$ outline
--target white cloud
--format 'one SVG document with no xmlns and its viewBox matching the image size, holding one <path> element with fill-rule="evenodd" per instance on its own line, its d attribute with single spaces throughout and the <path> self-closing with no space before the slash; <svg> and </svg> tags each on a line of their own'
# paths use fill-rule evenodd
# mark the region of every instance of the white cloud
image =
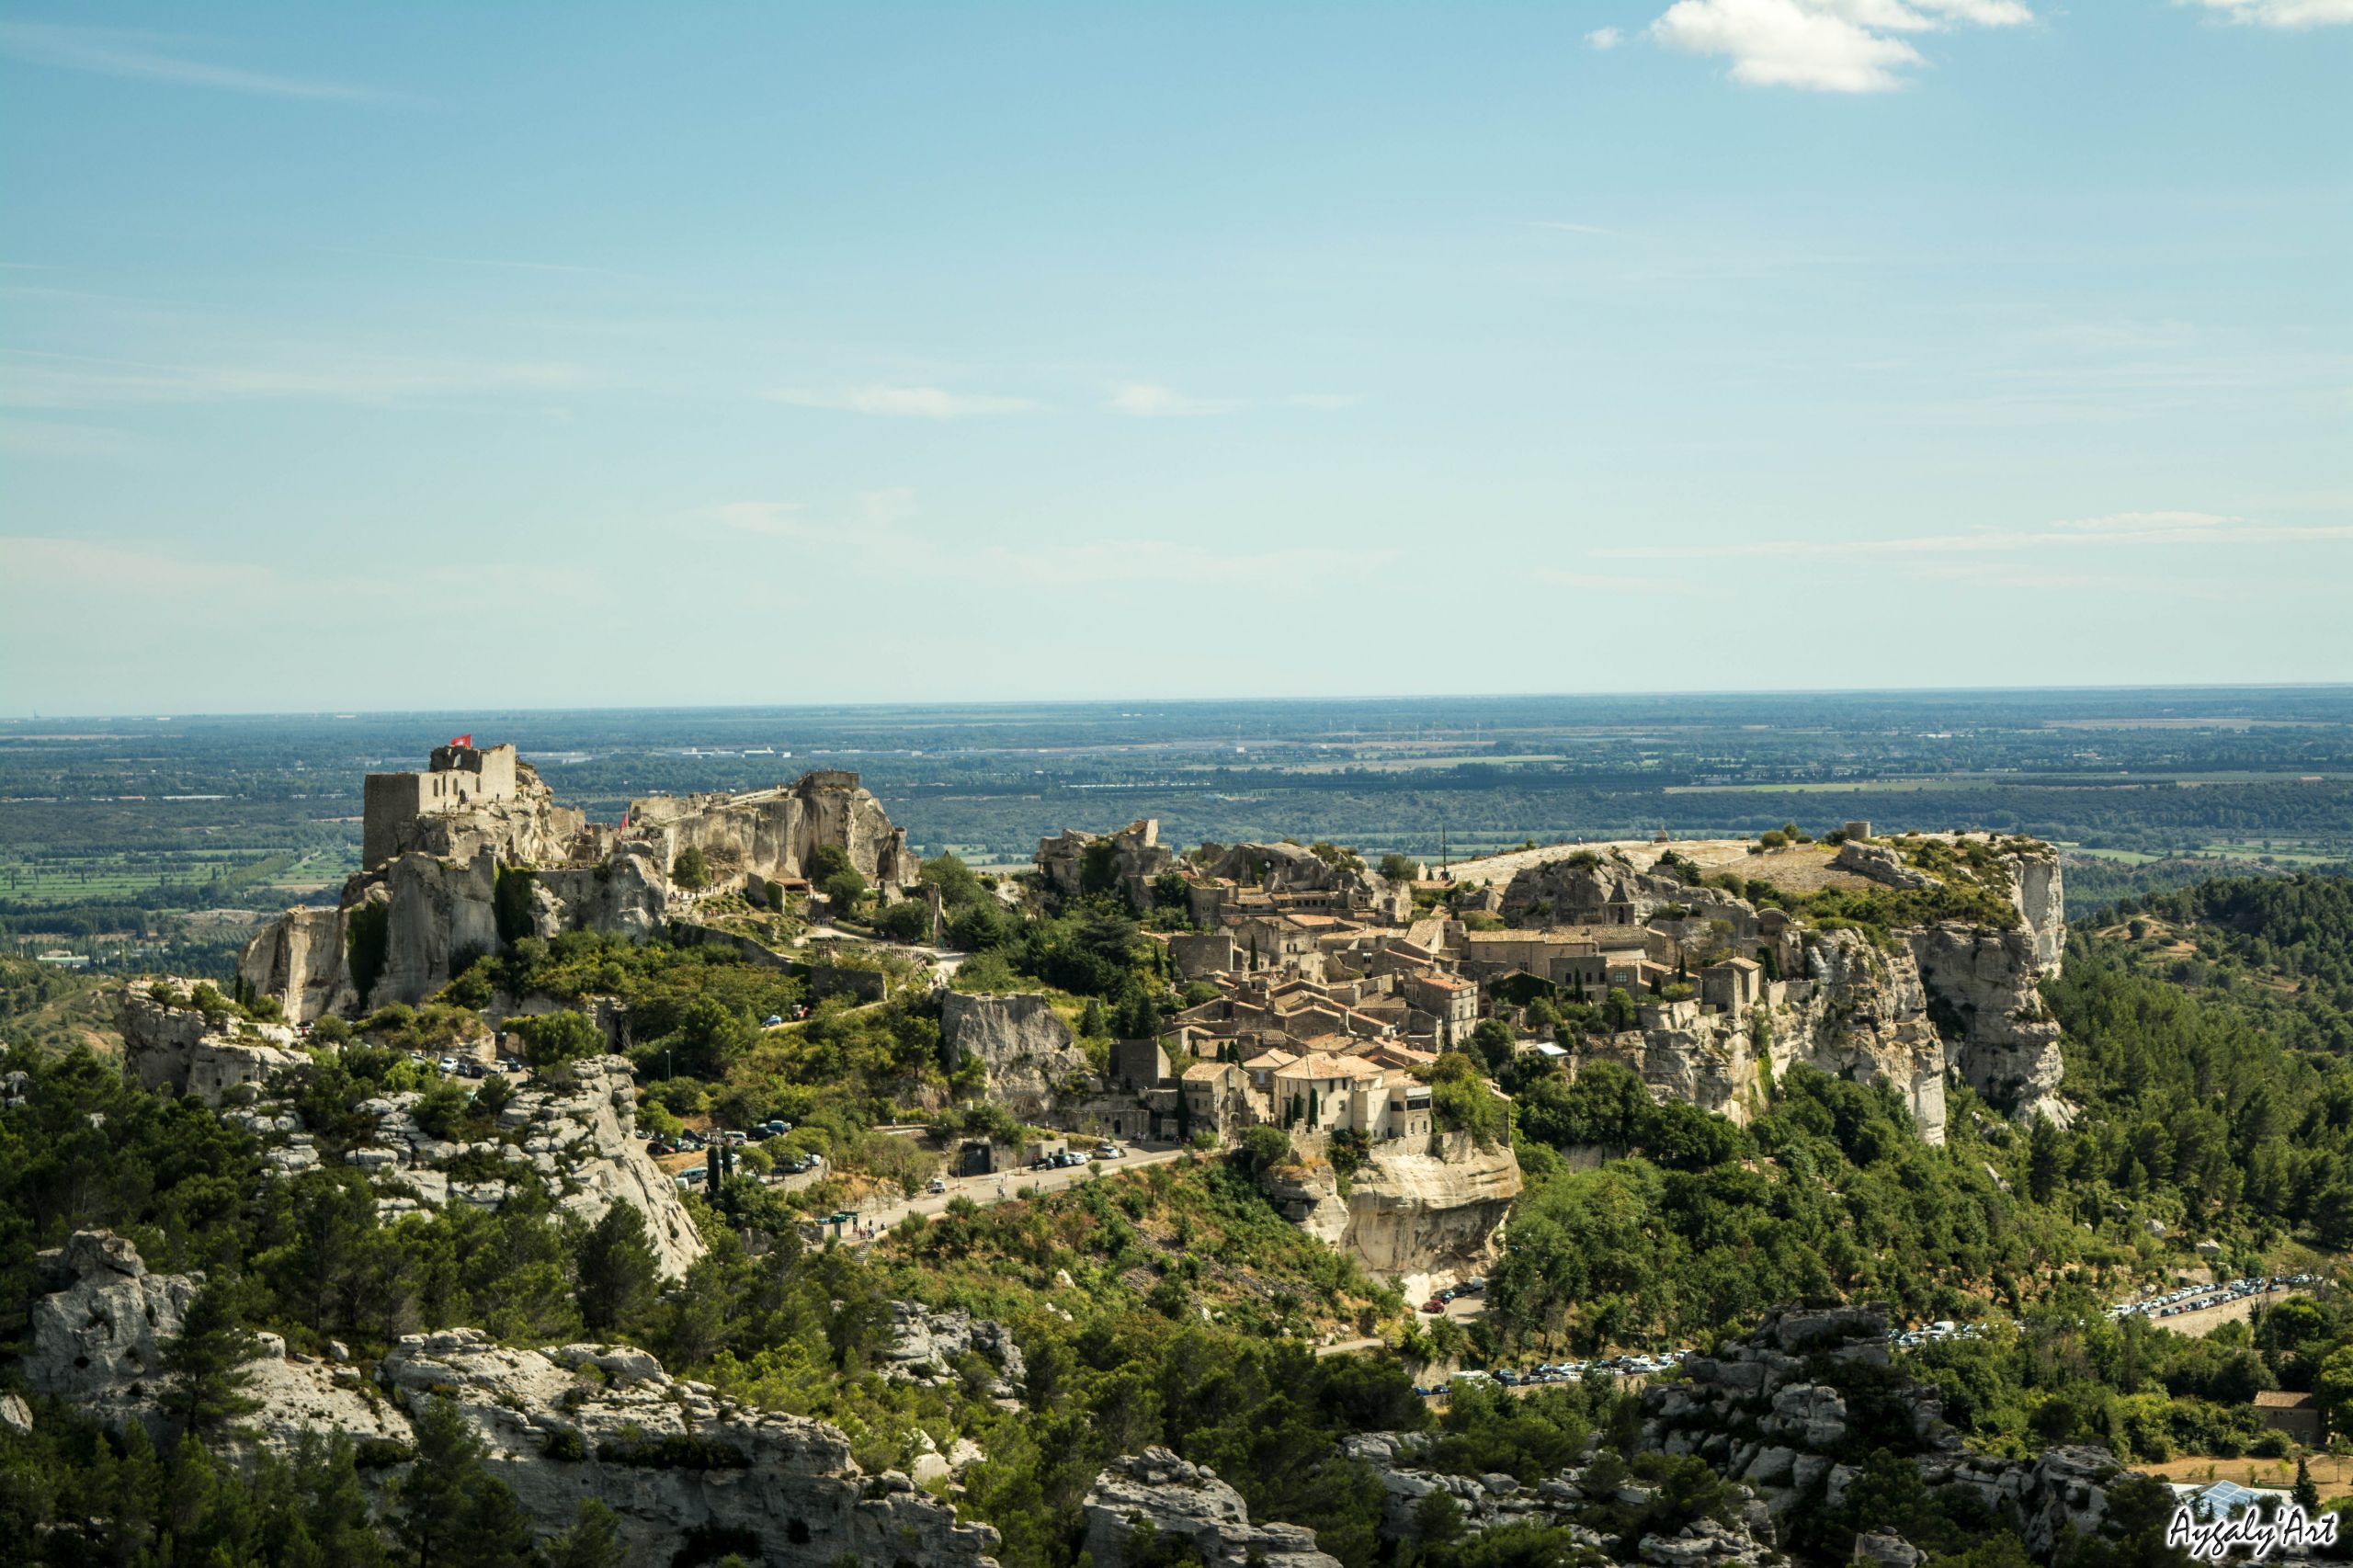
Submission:
<svg viewBox="0 0 2353 1568">
<path fill-rule="evenodd" d="M 2235 21 L 2279 28 L 2300 28 L 2315 26 L 2353 23 L 2353 0 L 2183 0 L 2221 14 Z"/>
<path fill-rule="evenodd" d="M 1181 393 L 1165 386 L 1149 383 L 1127 383 L 1113 390 L 1108 405 L 1120 414 L 1142 417 L 1198 416 L 1229 413 L 1241 405 L 1236 400 L 1198 397 Z"/>
<path fill-rule="evenodd" d="M 1588 46 L 1598 51 L 1608 51 L 1616 48 L 1622 40 L 1623 35 L 1619 28 L 1606 26 L 1588 32 L 1585 35 L 1585 40 Z"/>
<path fill-rule="evenodd" d="M 371 89 L 335 83 L 290 78 L 207 63 L 170 51 L 171 39 L 152 33 L 39 23 L 0 23 L 0 53 L 33 63 L 108 75 L 260 96 L 315 99 L 380 99 L 389 96 Z"/>
<path fill-rule="evenodd" d="M 1733 79 L 1751 85 L 1790 86 L 1815 91 L 1865 93 L 1893 91 L 1905 84 L 1905 72 L 1927 62 L 1904 36 L 1940 31 L 1957 23 L 1986 27 L 2018 26 L 2031 21 L 2034 15 L 2018 0 L 1678 0 L 1648 28 L 1651 39 L 1678 51 L 1728 58 Z"/>
<path fill-rule="evenodd" d="M 935 387 L 874 384 L 833 390 L 777 389 L 764 394 L 767 399 L 797 406 L 835 410 L 887 417 L 911 417 L 948 420 L 978 416 L 1015 415 L 1038 411 L 1043 405 L 1028 398 L 956 392 Z"/>
</svg>

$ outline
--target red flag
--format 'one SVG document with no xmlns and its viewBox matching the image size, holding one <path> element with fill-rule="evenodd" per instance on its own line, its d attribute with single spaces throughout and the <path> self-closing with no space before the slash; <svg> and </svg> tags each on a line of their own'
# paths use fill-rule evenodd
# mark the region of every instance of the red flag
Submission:
<svg viewBox="0 0 2353 1568">
<path fill-rule="evenodd" d="M 469 733 L 453 738 L 449 744 L 452 746 L 462 747 L 471 747 L 472 744 L 472 734 Z"/>
</svg>

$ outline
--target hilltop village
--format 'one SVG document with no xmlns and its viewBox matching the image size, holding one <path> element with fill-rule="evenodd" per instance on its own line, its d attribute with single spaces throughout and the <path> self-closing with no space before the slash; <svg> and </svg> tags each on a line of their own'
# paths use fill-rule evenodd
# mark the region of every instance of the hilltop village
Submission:
<svg viewBox="0 0 2353 1568">
<path fill-rule="evenodd" d="M 941 1153 L 942 1176 L 1003 1173 L 1108 1139 L 1217 1147 L 1272 1127 L 1288 1140 L 1269 1184 L 1286 1212 L 1379 1274 L 1432 1285 L 1474 1274 L 1490 1257 L 1519 1179 L 1507 1138 L 1496 1136 L 1449 1058 L 1468 1051 L 1488 1068 L 1531 1055 L 1573 1079 L 1598 1061 L 1627 1067 L 1656 1096 L 1744 1121 L 1795 1063 L 1898 1091 L 1927 1142 L 1943 1139 L 1949 1081 L 2018 1115 L 2060 1117 L 2058 1035 L 2034 989 L 2058 965 L 2063 938 L 2057 858 L 2040 843 L 1963 834 L 1881 835 L 1860 822 L 1810 837 L 1552 846 L 1444 868 L 1323 844 L 1251 843 L 1176 850 L 1148 819 L 1108 834 L 1074 828 L 1040 842 L 1030 868 L 980 879 L 958 866 L 959 895 L 1032 913 L 1108 907 L 1133 918 L 1147 988 L 1116 1011 L 969 968 L 949 939 L 949 892 L 853 773 L 823 770 L 749 794 L 641 798 L 612 825 L 563 806 L 511 745 L 437 748 L 425 770 L 368 777 L 362 867 L 333 907 L 292 909 L 256 936 L 241 964 L 239 992 L 301 1030 L 324 1018 L 426 1004 L 482 960 L 582 931 L 722 950 L 860 1006 L 912 995 L 937 1020 L 940 1073 L 1028 1131 Z M 609 1050 L 631 1047 L 629 1009 L 587 998 Z M 547 999 L 500 994 L 484 1016 L 544 1012 Z M 939 1093 L 910 1084 L 912 1112 L 937 1109 Z"/>
<path fill-rule="evenodd" d="M 570 1238 L 581 1317 L 479 1327 L 426 1295 L 384 1290 L 320 1239 L 312 1320 L 273 1320 L 247 1351 L 256 1452 L 288 1457 L 324 1429 L 383 1456 L 369 1494 L 397 1513 L 407 1462 L 454 1418 L 536 1529 L 557 1530 L 609 1501 L 620 1547 L 663 1557 L 683 1535 L 760 1562 L 992 1562 L 999 1534 L 964 1513 L 993 1473 L 974 1433 L 1042 1396 L 1021 1347 L 1091 1292 L 1142 1291 L 1156 1313 L 1267 1342 L 1460 1367 L 1524 1189 L 1514 1118 L 1590 1079 L 1718 1127 L 1761 1118 L 1792 1075 L 1863 1086 L 1933 1147 L 1959 1089 L 2015 1128 L 2064 1128 L 2058 1027 L 2040 998 L 2064 945 L 2057 858 L 2040 842 L 1981 834 L 1781 829 L 1757 838 L 1558 844 L 1440 867 L 1325 843 L 1163 844 L 1155 822 L 1054 835 L 1020 868 L 922 859 L 854 773 L 822 770 L 755 792 L 637 799 L 609 824 L 563 805 L 513 746 L 458 742 L 366 783 L 363 863 L 332 905 L 291 908 L 254 938 L 229 989 L 174 977 L 127 987 L 118 1015 L 129 1076 L 252 1141 L 259 1184 L 305 1216 L 272 1259 L 303 1258 L 325 1216 L 406 1238 L 510 1224 Z M 1783 1516 L 1819 1495 L 1743 1452 L 1704 1508 L 1660 1503 L 1643 1486 L 1586 1497 L 1591 1446 L 1545 1448 L 1542 1491 L 1430 1470 L 1428 1435 L 1406 1429 L 1355 1437 L 1337 1459 L 1392 1499 L 1352 1560 L 1425 1539 L 1432 1491 L 1456 1497 L 1464 1529 L 1540 1528 L 1597 1548 L 1597 1522 L 1623 1532 L 1618 1561 L 1693 1565 L 1767 1562 Z M 93 1229 L 40 1256 L 23 1383 L 118 1430 L 172 1431 L 153 1372 L 203 1318 L 204 1276 L 152 1268 L 129 1235 Z M 1172 1536 L 1208 1562 L 1333 1568 L 1311 1529 L 1251 1522 L 1235 1488 L 1165 1447 L 1097 1447 L 1100 1471 L 1055 1505 L 1097 1565 L 1158 1561 Z M 824 1354 L 927 1415 L 845 1429 L 762 1407 L 699 1300 L 767 1301 L 771 1266 L 849 1253 L 890 1258 L 898 1294 L 849 1309 L 836 1265 L 809 1274 Z M 2029 1541 L 2100 1524 L 2103 1469 L 2083 1454 L 1961 1464 L 1946 1443 L 1919 1461 L 1931 1484 L 2010 1497 Z M 1857 1315 L 1768 1321 L 1745 1350 L 1809 1400 L 1790 1349 L 1834 1331 L 1842 1354 L 1881 1357 L 1896 1329 Z M 1523 1351 L 1567 1325 L 1612 1373 L 1666 1374 L 1687 1355 L 1600 1358 L 1620 1331 L 1575 1301 L 1505 1325 Z M 1018 1241 L 1029 1296 L 970 1283 L 946 1306 L 933 1278 L 984 1234 Z M 1643 1395 L 1640 1463 L 1702 1452 L 1672 1385 Z M 688 1381 L 629 1343 L 550 1340 L 563 1324 L 640 1326 L 728 1382 Z M 1842 1426 L 1809 1416 L 1796 1464 L 1843 1486 Z M 1410 1426 L 1445 1390 L 1400 1382 L 1383 1418 Z M 1095 1226 L 1108 1257 L 1047 1240 L 1054 1226 Z M 709 1465 L 756 1471 L 760 1489 L 708 1485 Z M 1544 1159 L 1608 1161 L 1623 1149 L 1557 1147 Z M 1558 1283 L 1519 1267 L 1523 1302 Z M 15 1074 L 12 1104 L 43 1092 Z"/>
</svg>

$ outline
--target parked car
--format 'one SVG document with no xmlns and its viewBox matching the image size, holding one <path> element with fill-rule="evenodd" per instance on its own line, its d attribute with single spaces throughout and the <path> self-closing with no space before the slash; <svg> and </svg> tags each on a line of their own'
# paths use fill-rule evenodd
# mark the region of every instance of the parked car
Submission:
<svg viewBox="0 0 2353 1568">
<path fill-rule="evenodd" d="M 675 1154 L 678 1151 L 672 1145 L 659 1140 L 652 1140 L 646 1144 L 646 1152 L 650 1156 L 658 1157 Z"/>
<path fill-rule="evenodd" d="M 459 1063 L 455 1057 L 445 1056 L 440 1058 L 438 1064 L 439 1071 L 446 1074 L 453 1074 L 458 1071 Z"/>
<path fill-rule="evenodd" d="M 943 1178 L 935 1176 L 926 1183 L 926 1191 L 933 1194 L 939 1194 L 947 1191 L 947 1183 Z"/>
<path fill-rule="evenodd" d="M 1445 1303 L 1440 1298 L 1433 1297 L 1423 1304 L 1421 1311 L 1428 1314 L 1438 1314 L 1444 1312 Z"/>
</svg>

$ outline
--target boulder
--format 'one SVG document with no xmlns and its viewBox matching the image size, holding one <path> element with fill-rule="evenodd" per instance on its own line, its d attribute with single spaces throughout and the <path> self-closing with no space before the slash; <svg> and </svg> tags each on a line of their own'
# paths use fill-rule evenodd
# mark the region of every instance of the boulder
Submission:
<svg viewBox="0 0 2353 1568">
<path fill-rule="evenodd" d="M 1207 1468 L 1188 1463 L 1165 1448 L 1152 1447 L 1138 1455 L 1123 1457 L 1100 1472 L 1083 1504 L 1086 1548 L 1097 1568 L 1125 1568 L 1128 1544 L 1147 1525 L 1157 1540 L 1184 1541 L 1211 1568 L 1339 1568 L 1338 1560 L 1316 1549 L 1313 1531 L 1285 1524 L 1253 1525 L 1241 1495 Z"/>
<path fill-rule="evenodd" d="M 944 1065 L 952 1074 L 967 1058 L 978 1058 L 985 1071 L 990 1097 L 1024 1120 L 1041 1120 L 1050 1111 L 1063 1085 L 1089 1074 L 1087 1060 L 1070 1029 L 1043 994 L 972 995 L 950 992 L 943 996 L 940 1026 Z"/>
</svg>

